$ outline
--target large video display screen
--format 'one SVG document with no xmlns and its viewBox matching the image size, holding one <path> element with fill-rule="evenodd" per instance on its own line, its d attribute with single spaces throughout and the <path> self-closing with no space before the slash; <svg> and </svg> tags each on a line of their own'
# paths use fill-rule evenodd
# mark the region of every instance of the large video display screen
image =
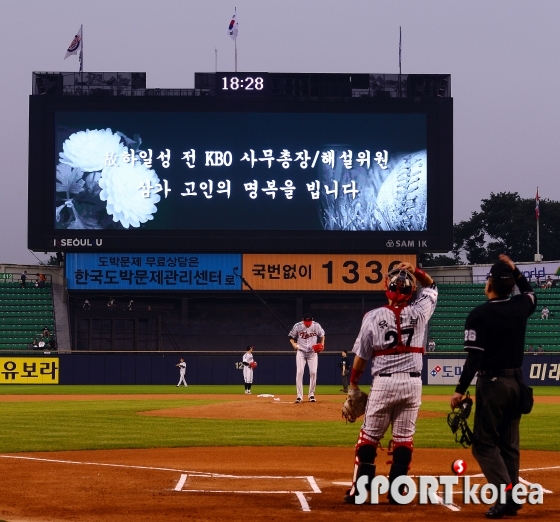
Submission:
<svg viewBox="0 0 560 522">
<path fill-rule="evenodd" d="M 451 203 L 437 198 L 445 188 L 450 201 L 452 182 L 451 114 L 449 98 L 444 111 L 435 101 L 415 104 L 404 100 L 347 104 L 328 102 L 271 103 L 267 100 L 166 99 L 118 100 L 64 99 L 48 100 L 34 95 L 30 105 L 30 211 L 29 248 L 39 250 L 103 250 L 195 248 L 200 251 L 317 251 L 448 250 L 451 240 Z M 40 187 L 41 198 L 34 192 Z"/>
</svg>

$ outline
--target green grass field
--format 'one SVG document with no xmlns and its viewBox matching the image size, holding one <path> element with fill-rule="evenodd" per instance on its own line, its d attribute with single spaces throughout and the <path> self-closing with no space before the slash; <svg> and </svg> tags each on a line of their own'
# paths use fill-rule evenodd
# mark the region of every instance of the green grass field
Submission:
<svg viewBox="0 0 560 522">
<path fill-rule="evenodd" d="M 207 446 L 349 446 L 355 443 L 361 423 L 347 424 L 337 417 L 331 421 L 301 421 L 229 420 L 154 417 L 138 415 L 139 412 L 191 405 L 201 405 L 222 402 L 214 395 L 233 393 L 242 395 L 240 386 L 193 386 L 178 389 L 174 386 L 45 386 L 12 385 L 0 387 L 0 395 L 13 394 L 27 395 L 64 394 L 169 394 L 177 396 L 172 399 L 157 399 L 78 401 L 52 401 L 0 402 L 0 452 L 49 451 L 95 449 Z M 523 417 L 521 424 L 521 449 L 560 451 L 560 442 L 556 434 L 560 431 L 560 404 L 536 404 L 531 414 Z M 442 416 L 418 419 L 415 447 L 457 448 L 457 444 L 446 422 L 446 415 L 449 411 L 448 401 L 424 400 L 421 410 L 438 413 Z M 294 386 L 261 386 L 253 386 L 254 393 L 294 394 Z M 453 387 L 424 386 L 424 395 L 438 395 L 451 397 Z M 344 396 L 337 386 L 318 386 L 317 395 L 338 394 L 342 401 Z M 534 389 L 537 396 L 560 395 L 560 387 L 539 387 Z M 191 394 L 208 394 L 209 399 L 190 399 Z"/>
</svg>

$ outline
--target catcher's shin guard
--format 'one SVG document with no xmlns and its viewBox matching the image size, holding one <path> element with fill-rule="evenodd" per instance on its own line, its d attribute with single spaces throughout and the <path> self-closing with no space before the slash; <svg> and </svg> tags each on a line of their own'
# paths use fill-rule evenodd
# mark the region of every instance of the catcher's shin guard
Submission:
<svg viewBox="0 0 560 522">
<path fill-rule="evenodd" d="M 395 442 L 391 441 L 389 446 L 392 447 L 392 451 L 387 452 L 394 457 L 391 463 L 391 467 L 389 473 L 389 482 L 390 486 L 396 478 L 400 476 L 407 475 L 412 458 L 413 446 L 413 441 Z M 390 504 L 398 504 L 392 497 L 390 491 L 389 492 L 388 499 Z M 404 492 L 405 486 L 401 486 L 399 491 L 402 495 Z"/>
<path fill-rule="evenodd" d="M 347 490 L 344 499 L 344 503 L 354 504 L 356 493 L 356 483 L 361 476 L 368 476 L 368 490 L 372 479 L 375 477 L 376 467 L 374 463 L 377 453 L 377 447 L 379 443 L 369 437 L 361 430 L 355 449 L 355 458 L 353 479 L 351 488 Z"/>
</svg>

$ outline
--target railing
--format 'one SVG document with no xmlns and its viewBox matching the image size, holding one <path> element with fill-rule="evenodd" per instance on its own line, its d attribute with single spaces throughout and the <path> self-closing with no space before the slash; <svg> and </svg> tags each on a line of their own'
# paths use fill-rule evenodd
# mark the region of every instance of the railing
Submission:
<svg viewBox="0 0 560 522">
<path fill-rule="evenodd" d="M 432 273 L 430 274 L 433 278 L 437 284 L 458 284 L 462 283 L 467 284 L 473 284 L 473 277 L 470 275 L 445 276 L 443 276 L 436 274 Z M 429 271 L 429 267 L 425 269 Z M 479 281 L 474 281 L 475 284 Z M 484 282 L 486 281 L 484 278 Z"/>
<path fill-rule="evenodd" d="M 560 278 L 555 274 L 546 274 L 541 278 L 537 279 L 530 278 L 529 281 L 535 288 L 555 288 L 560 287 Z M 473 276 L 472 278 L 474 283 L 486 283 L 486 276 Z M 547 286 L 547 281 L 550 277 L 550 286 Z"/>
<path fill-rule="evenodd" d="M 11 283 L 21 283 L 21 273 L 6 272 L 4 273 L 0 273 L 0 284 Z M 26 284 L 31 284 L 38 287 L 39 281 L 39 277 L 33 279 L 33 275 L 27 273 Z M 46 281 L 45 286 L 52 286 L 52 275 L 48 274 L 44 274 Z"/>
<path fill-rule="evenodd" d="M 56 308 L 54 302 L 54 294 L 52 280 L 52 276 L 48 276 L 51 277 L 50 291 L 49 292 L 52 304 L 53 316 L 53 334 L 50 338 L 54 337 L 54 349 L 57 350 L 58 348 L 58 342 L 56 314 Z"/>
</svg>

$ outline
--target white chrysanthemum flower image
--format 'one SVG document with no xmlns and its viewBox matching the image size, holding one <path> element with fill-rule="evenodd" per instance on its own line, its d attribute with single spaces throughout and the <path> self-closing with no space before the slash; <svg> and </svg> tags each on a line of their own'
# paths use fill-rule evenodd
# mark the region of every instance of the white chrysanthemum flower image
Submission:
<svg viewBox="0 0 560 522">
<path fill-rule="evenodd" d="M 106 165 L 107 159 L 115 159 L 120 158 L 123 152 L 126 152 L 126 148 L 121 142 L 121 137 L 109 128 L 105 129 L 80 131 L 71 135 L 63 144 L 63 152 L 59 153 L 60 162 L 80 169 L 85 172 L 101 171 Z"/>
<path fill-rule="evenodd" d="M 113 216 L 113 221 L 121 223 L 124 228 L 137 227 L 141 224 L 153 219 L 153 215 L 157 210 L 156 203 L 160 202 L 160 196 L 154 192 L 153 187 L 158 184 L 160 180 L 154 170 L 148 168 L 141 162 L 133 163 L 121 163 L 117 166 L 112 166 L 104 168 L 98 183 L 102 190 L 99 195 L 100 199 L 107 202 L 107 213 Z M 143 197 L 147 193 L 150 197 Z M 151 189 L 142 188 L 151 186 Z"/>
</svg>

